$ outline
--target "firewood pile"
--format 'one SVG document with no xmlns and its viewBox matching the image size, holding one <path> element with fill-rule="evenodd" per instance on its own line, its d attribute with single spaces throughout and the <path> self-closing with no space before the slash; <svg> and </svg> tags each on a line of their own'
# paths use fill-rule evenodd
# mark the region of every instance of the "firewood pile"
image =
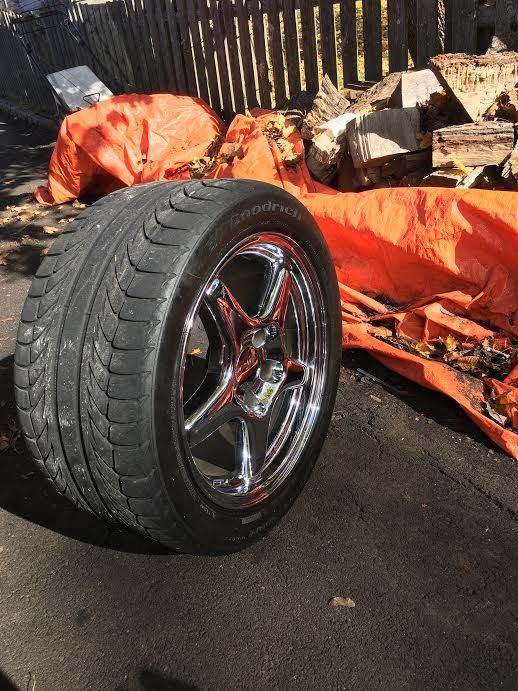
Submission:
<svg viewBox="0 0 518 691">
<path fill-rule="evenodd" d="M 468 187 L 503 190 L 518 190 L 518 52 L 504 52 L 477 56 L 458 54 L 441 54 L 432 59 L 426 69 L 391 74 L 364 92 L 348 89 L 339 91 L 326 76 L 311 109 L 302 120 L 301 133 L 306 142 L 306 162 L 314 178 L 343 192 L 385 187 L 415 186 Z"/>
</svg>

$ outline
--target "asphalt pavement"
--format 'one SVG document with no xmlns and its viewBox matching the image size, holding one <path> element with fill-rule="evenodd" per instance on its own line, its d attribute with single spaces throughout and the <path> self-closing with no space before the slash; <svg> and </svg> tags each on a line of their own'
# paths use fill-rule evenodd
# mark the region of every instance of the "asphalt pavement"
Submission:
<svg viewBox="0 0 518 691">
<path fill-rule="evenodd" d="M 42 229 L 76 212 L 68 205 L 27 223 L 17 220 L 0 226 L 0 371 L 0 431 L 12 430 L 13 444 L 0 454 L 0 688 L 36 691 L 238 689 L 516 689 L 518 681 L 518 465 L 494 447 L 450 400 L 415 386 L 359 352 L 345 353 L 334 417 L 323 452 L 308 486 L 283 521 L 263 540 L 241 553 L 215 558 L 171 555 L 136 537 L 110 527 L 72 507 L 41 480 L 16 434 L 11 373 L 16 326 L 33 271 L 52 238 Z M 30 203 L 29 191 L 42 179 L 52 147 L 46 136 L 0 120 L 0 208 Z M 355 607 L 331 607 L 327 602 L 335 595 L 351 599 Z M 377 383 L 357 369 L 376 375 L 384 384 Z"/>
</svg>

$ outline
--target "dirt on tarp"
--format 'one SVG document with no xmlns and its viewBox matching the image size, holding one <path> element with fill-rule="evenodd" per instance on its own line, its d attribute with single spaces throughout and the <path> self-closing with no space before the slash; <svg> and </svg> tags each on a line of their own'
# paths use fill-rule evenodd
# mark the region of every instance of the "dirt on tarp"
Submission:
<svg viewBox="0 0 518 691">
<path fill-rule="evenodd" d="M 488 435 L 514 458 L 518 458 L 518 364 L 515 357 L 518 340 L 518 193 L 463 189 L 419 188 L 382 189 L 361 193 L 340 193 L 313 180 L 304 161 L 304 144 L 298 130 L 278 114 L 255 110 L 251 116 L 237 115 L 225 135 L 223 122 L 199 99 L 159 95 L 116 97 L 68 117 L 63 124 L 49 170 L 49 188 L 36 193 L 39 199 L 61 204 L 93 190 L 108 192 L 116 187 L 151 180 L 201 177 L 256 179 L 278 185 L 299 198 L 313 214 L 326 239 L 334 259 L 341 292 L 344 348 L 364 348 L 397 373 L 451 396 Z"/>
</svg>

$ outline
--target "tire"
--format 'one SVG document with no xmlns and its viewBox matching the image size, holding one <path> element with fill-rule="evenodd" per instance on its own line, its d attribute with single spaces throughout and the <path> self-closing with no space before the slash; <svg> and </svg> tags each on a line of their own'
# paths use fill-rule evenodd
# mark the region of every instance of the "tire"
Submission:
<svg viewBox="0 0 518 691">
<path fill-rule="evenodd" d="M 325 439 L 336 394 L 341 353 L 340 305 L 334 268 L 326 244 L 311 215 L 296 199 L 277 187 L 243 180 L 150 183 L 116 192 L 88 208 L 56 241 L 36 273 L 22 313 L 15 356 L 15 392 L 21 430 L 33 459 L 55 488 L 77 506 L 148 537 L 173 550 L 192 553 L 225 553 L 245 547 L 264 534 L 287 511 L 307 480 Z M 224 368 L 235 367 L 234 400 L 220 398 L 214 408 L 225 413 L 231 439 L 223 440 L 223 427 L 211 433 L 215 421 L 204 412 L 186 413 L 214 379 L 216 360 Z M 220 276 L 233 271 L 246 289 L 259 291 L 264 319 L 247 315 Z M 226 469 L 198 459 L 199 449 L 215 439 L 228 449 L 216 457 Z M 208 322 L 205 337 L 209 344 L 202 358 L 189 346 L 193 325 Z M 267 312 L 264 295 L 275 295 L 275 311 Z M 251 281 L 246 271 L 264 271 L 265 277 Z M 274 294 L 273 281 L 281 278 L 287 285 Z M 227 421 L 230 404 L 239 412 L 237 418 Z M 200 382 L 195 382 L 194 371 L 203 370 Z M 233 452 L 241 465 L 232 470 Z M 272 263 L 279 252 L 283 265 Z"/>
</svg>

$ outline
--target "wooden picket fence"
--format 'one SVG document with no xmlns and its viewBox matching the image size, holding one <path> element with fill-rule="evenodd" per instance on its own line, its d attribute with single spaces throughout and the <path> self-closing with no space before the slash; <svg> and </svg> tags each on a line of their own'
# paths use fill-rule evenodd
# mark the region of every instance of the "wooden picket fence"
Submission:
<svg viewBox="0 0 518 691">
<path fill-rule="evenodd" d="M 445 18 L 439 16 L 440 0 L 112 0 L 98 5 L 68 1 L 55 3 L 55 11 L 40 17 L 21 17 L 6 11 L 0 12 L 0 96 L 42 111 L 51 111 L 53 101 L 43 74 L 87 63 L 114 92 L 172 92 L 199 96 L 225 116 L 256 106 L 267 108 L 293 104 L 302 94 L 315 95 L 323 73 L 327 73 L 338 87 L 379 79 L 389 71 L 424 65 L 432 55 L 449 48 L 476 53 L 477 41 L 476 14 L 479 0 L 449 0 L 452 9 Z M 411 6 L 411 24 L 417 32 L 409 42 L 407 10 Z"/>
</svg>

